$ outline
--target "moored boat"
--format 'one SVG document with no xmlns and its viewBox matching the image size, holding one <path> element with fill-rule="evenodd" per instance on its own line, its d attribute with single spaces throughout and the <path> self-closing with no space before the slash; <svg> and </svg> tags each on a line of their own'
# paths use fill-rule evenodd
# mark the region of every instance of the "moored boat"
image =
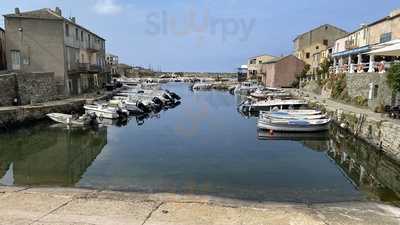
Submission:
<svg viewBox="0 0 400 225">
<path fill-rule="evenodd" d="M 82 116 L 77 116 L 68 114 L 58 113 L 52 113 L 45 115 L 55 122 L 71 126 L 80 126 L 93 125 L 97 124 L 96 116 L 93 114 L 85 114 Z"/>
<path fill-rule="evenodd" d="M 84 108 L 87 114 L 95 114 L 98 118 L 102 119 L 103 118 L 113 119 L 117 119 L 121 117 L 127 117 L 128 115 L 128 111 L 120 108 L 121 107 L 112 107 L 107 104 L 94 104 L 90 105 L 84 105 Z"/>
<path fill-rule="evenodd" d="M 323 131 L 328 130 L 330 125 L 331 119 L 327 118 L 319 119 L 289 119 L 269 118 L 263 118 L 259 119 L 258 118 L 257 127 L 260 129 L 275 131 L 280 132 L 312 132 Z"/>
</svg>

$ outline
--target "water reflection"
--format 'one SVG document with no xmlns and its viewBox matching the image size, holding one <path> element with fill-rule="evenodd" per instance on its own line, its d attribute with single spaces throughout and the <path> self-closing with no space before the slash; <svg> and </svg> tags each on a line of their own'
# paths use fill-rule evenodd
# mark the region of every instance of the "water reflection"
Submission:
<svg viewBox="0 0 400 225">
<path fill-rule="evenodd" d="M 0 134 L 0 183 L 8 185 L 39 185 L 84 187 L 130 191 L 186 193 L 204 194 L 260 201 L 278 201 L 319 202 L 361 200 L 366 198 L 389 202 L 397 204 L 400 194 L 400 166 L 372 147 L 335 128 L 328 133 L 298 134 L 282 134 L 257 131 L 255 118 L 245 119 L 235 111 L 236 99 L 227 93 L 215 91 L 209 92 L 192 92 L 183 85 L 168 87 L 184 98 L 180 107 L 142 117 L 134 117 L 122 124 L 111 124 L 98 130 L 68 130 L 44 123 L 7 134 Z"/>
<path fill-rule="evenodd" d="M 23 129 L 13 133 L 0 135 L 0 179 L 0 183 L 6 185 L 43 185 L 66 186 L 72 186 L 78 182 L 87 169 L 101 152 L 103 148 L 107 143 L 107 128 L 100 128 L 95 131 L 78 129 L 68 130 L 64 128 L 52 127 L 45 125 L 34 126 L 30 129 Z"/>
</svg>

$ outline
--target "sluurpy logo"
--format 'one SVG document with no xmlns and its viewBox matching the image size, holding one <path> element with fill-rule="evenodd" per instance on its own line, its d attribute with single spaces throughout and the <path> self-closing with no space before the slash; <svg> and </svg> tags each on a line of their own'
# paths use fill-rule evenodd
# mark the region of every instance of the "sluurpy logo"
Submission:
<svg viewBox="0 0 400 225">
<path fill-rule="evenodd" d="M 176 15 L 177 14 L 171 14 L 167 11 L 161 11 L 151 12 L 146 15 L 146 34 L 154 36 L 164 36 L 168 35 L 180 37 L 195 36 L 201 40 L 202 40 L 207 36 L 220 36 L 222 42 L 234 39 L 244 42 L 248 40 L 255 26 L 256 22 L 255 18 L 243 18 L 239 16 L 235 17 L 216 17 L 211 15 L 208 9 L 205 9 L 200 11 L 193 8 Z"/>
</svg>

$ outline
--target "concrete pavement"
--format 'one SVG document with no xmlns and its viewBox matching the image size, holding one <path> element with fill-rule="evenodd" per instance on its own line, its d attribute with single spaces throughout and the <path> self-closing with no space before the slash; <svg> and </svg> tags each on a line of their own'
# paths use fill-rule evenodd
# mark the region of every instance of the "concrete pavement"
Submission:
<svg viewBox="0 0 400 225">
<path fill-rule="evenodd" d="M 396 225 L 400 224 L 400 209 L 395 207 L 373 202 L 350 202 L 330 204 L 314 204 L 276 203 L 270 202 L 262 203 L 250 202 L 206 196 L 163 194 L 127 193 L 79 189 L 47 188 L 0 187 L 0 225 L 26 225 L 30 224 L 39 225 L 79 225 L 108 224 L 123 225 L 127 224 L 140 225 L 240 225 L 246 224 L 253 225 L 273 224 L 286 225 L 340 225 L 345 224 L 354 225 L 369 224 Z"/>
</svg>

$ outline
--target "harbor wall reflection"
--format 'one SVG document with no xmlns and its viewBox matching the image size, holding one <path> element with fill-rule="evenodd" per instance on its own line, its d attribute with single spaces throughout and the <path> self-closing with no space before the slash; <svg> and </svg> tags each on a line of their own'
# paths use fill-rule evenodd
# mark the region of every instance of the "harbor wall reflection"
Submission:
<svg viewBox="0 0 400 225">
<path fill-rule="evenodd" d="M 371 200 L 390 202 L 400 206 L 400 167 L 399 163 L 393 160 L 377 149 L 369 144 L 358 139 L 351 134 L 333 125 L 329 133 L 275 133 L 271 134 L 266 131 L 258 131 L 258 140 L 278 140 L 295 141 L 300 143 L 307 148 L 317 152 L 325 152 L 328 157 L 349 180 L 355 187 L 367 194 L 367 198 Z"/>
<path fill-rule="evenodd" d="M 107 128 L 100 128 L 96 131 L 79 129 L 73 130 L 68 130 L 64 128 L 53 128 L 49 129 L 41 125 L 30 129 L 23 129 L 13 133 L 7 134 L 2 134 L 0 140 L 0 178 L 4 177 L 8 174 L 12 174 L 12 178 L 5 181 L 0 180 L 0 183 L 8 185 L 72 186 L 78 182 L 87 169 L 101 152 L 104 147 L 107 143 Z"/>
<path fill-rule="evenodd" d="M 372 146 L 364 142 L 359 140 L 348 133 L 342 131 L 338 128 L 332 130 L 327 154 L 350 179 L 356 187 L 368 193 L 368 197 L 377 200 L 395 203 L 400 206 L 400 168 L 399 164 Z"/>
</svg>

